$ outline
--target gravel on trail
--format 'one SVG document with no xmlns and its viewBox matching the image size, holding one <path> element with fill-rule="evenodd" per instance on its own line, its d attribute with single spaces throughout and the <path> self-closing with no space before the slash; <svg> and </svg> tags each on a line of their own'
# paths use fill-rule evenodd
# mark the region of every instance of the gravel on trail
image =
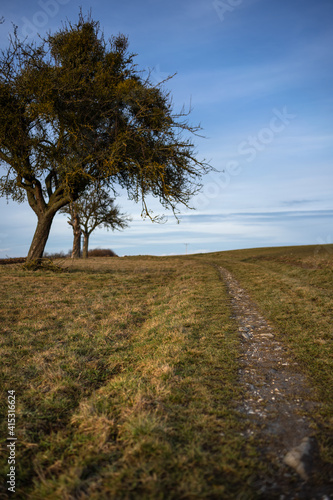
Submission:
<svg viewBox="0 0 333 500">
<path fill-rule="evenodd" d="M 249 422 L 247 434 L 258 440 L 262 460 L 271 465 L 272 474 L 268 477 L 258 477 L 257 487 L 263 498 L 277 498 L 281 500 L 329 500 L 333 499 L 333 483 L 320 484 L 318 478 L 324 465 L 321 461 L 315 436 L 317 427 L 310 416 L 319 403 L 315 393 L 297 363 L 292 357 L 285 345 L 279 341 L 273 328 L 260 313 L 248 294 L 227 269 L 220 267 L 218 269 L 228 291 L 234 318 L 237 322 L 241 343 L 241 353 L 239 373 L 239 380 L 244 390 L 239 410 Z M 333 470 L 331 477 L 333 481 Z"/>
</svg>

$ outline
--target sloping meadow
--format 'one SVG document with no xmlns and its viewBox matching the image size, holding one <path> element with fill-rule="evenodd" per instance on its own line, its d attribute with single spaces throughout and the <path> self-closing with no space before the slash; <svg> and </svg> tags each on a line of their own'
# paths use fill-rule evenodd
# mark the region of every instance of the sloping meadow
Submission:
<svg viewBox="0 0 333 500">
<path fill-rule="evenodd" d="M 130 257 L 115 259 L 96 259 L 63 265 L 63 273 L 23 271 L 21 265 L 1 266 L 1 383 L 6 395 L 1 400 L 2 421 L 1 495 L 7 496 L 6 476 L 8 472 L 7 423 L 7 391 L 15 391 L 16 401 L 16 492 L 20 498 L 46 499 L 103 498 L 129 499 L 190 498 L 233 498 L 244 493 L 246 498 L 253 497 L 251 479 L 260 466 L 256 457 L 254 444 L 245 438 L 244 423 L 235 409 L 241 393 L 237 385 L 238 338 L 236 326 L 231 318 L 224 286 L 214 268 L 196 260 L 177 258 Z"/>
</svg>

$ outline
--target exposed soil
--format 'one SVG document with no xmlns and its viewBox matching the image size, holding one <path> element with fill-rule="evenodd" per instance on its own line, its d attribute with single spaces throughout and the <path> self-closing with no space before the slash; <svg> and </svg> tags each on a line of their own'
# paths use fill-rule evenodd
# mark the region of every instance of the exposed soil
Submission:
<svg viewBox="0 0 333 500">
<path fill-rule="evenodd" d="M 320 459 L 316 438 L 316 427 L 310 416 L 318 403 L 315 393 L 299 367 L 286 348 L 277 338 L 276 333 L 259 311 L 246 292 L 226 269 L 218 268 L 226 284 L 231 300 L 234 318 L 238 321 L 242 348 L 239 374 L 240 382 L 244 388 L 244 397 L 239 409 L 249 421 L 247 435 L 255 438 L 262 456 L 263 463 L 271 464 L 266 469 L 274 472 L 265 474 L 265 477 L 258 477 L 257 488 L 263 499 L 278 498 L 282 500 L 313 499 L 328 500 L 333 499 L 333 470 L 331 475 Z"/>
</svg>

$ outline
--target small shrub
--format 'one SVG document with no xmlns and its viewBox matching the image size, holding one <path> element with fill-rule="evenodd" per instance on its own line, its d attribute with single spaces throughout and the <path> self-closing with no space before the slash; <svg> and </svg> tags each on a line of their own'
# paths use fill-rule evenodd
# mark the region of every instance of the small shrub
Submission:
<svg viewBox="0 0 333 500">
<path fill-rule="evenodd" d="M 89 250 L 88 253 L 88 257 L 118 257 L 118 256 L 113 250 L 109 249 L 102 249 L 96 248 L 98 249 Z"/>
<path fill-rule="evenodd" d="M 57 252 L 52 253 L 44 252 L 43 256 L 44 258 L 53 259 L 67 258 L 71 256 L 71 252 L 69 249 L 68 253 L 65 254 L 63 251 Z"/>
<path fill-rule="evenodd" d="M 45 258 L 40 258 L 42 259 L 37 259 L 29 261 L 24 263 L 22 267 L 25 270 L 30 271 L 45 270 L 55 272 L 62 272 L 63 270 L 60 266 L 56 265 L 51 259 Z"/>
</svg>

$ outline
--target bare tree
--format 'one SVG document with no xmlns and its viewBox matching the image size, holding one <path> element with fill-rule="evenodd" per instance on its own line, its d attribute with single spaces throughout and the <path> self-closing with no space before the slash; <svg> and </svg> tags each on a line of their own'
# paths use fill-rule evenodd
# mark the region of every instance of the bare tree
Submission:
<svg viewBox="0 0 333 500">
<path fill-rule="evenodd" d="M 80 256 L 80 238 L 82 233 L 84 237 L 82 257 L 87 259 L 88 255 L 88 248 L 90 235 L 97 227 L 102 226 L 109 230 L 121 230 L 127 227 L 130 220 L 129 216 L 121 212 L 118 206 L 114 204 L 114 200 L 106 189 L 101 187 L 99 183 L 95 183 L 77 200 L 61 210 L 62 213 L 67 213 L 70 217 L 69 224 L 73 227 L 74 239 L 72 257 L 76 258 Z"/>
<path fill-rule="evenodd" d="M 80 223 L 80 217 L 76 211 L 75 202 L 71 202 L 68 206 L 68 212 L 70 216 L 68 222 L 71 226 L 73 230 L 73 247 L 71 257 L 73 259 L 81 257 L 81 235 L 82 233 Z"/>
</svg>

